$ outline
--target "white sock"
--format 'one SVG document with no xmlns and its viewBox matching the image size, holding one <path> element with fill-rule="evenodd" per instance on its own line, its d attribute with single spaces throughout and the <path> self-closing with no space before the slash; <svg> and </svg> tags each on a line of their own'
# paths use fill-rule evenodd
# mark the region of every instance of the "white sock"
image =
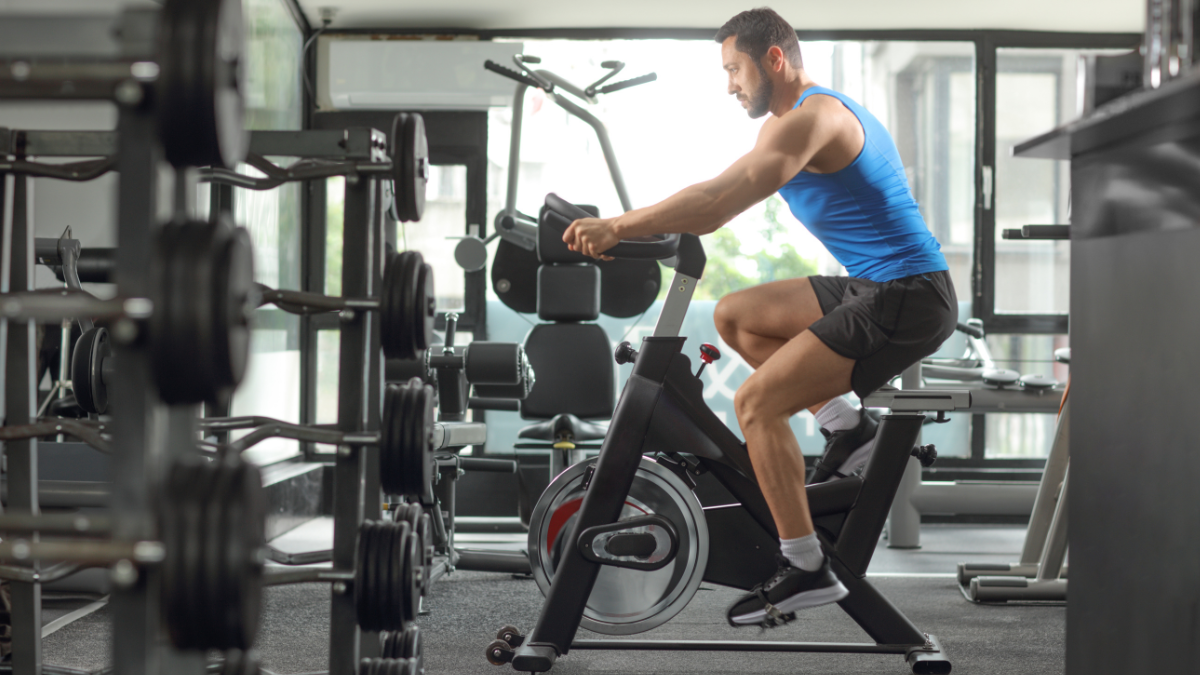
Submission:
<svg viewBox="0 0 1200 675">
<path fill-rule="evenodd" d="M 793 539 L 780 539 L 781 552 L 793 566 L 806 571 L 814 571 L 820 568 L 823 563 L 825 556 L 821 549 L 819 541 L 815 532 L 807 536 Z"/>
<path fill-rule="evenodd" d="M 829 431 L 834 432 L 852 429 L 860 422 L 861 412 L 853 406 L 843 397 L 838 396 L 832 399 L 815 414 L 815 419 L 820 426 Z"/>
</svg>

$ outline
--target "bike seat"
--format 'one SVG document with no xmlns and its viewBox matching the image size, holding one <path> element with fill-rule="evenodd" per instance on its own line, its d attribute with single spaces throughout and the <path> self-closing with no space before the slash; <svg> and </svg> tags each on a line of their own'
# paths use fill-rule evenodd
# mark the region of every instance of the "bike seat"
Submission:
<svg viewBox="0 0 1200 675">
<path fill-rule="evenodd" d="M 602 440 L 607 432 L 607 424 L 599 424 L 582 420 L 572 414 L 558 414 L 549 420 L 524 427 L 518 433 L 519 438 L 545 441 L 552 443 L 557 441 L 565 435 L 577 442 Z"/>
</svg>

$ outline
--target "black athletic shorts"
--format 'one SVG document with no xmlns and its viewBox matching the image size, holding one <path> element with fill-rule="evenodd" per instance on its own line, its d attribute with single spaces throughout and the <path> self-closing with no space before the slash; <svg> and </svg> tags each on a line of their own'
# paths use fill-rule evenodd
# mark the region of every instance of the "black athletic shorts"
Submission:
<svg viewBox="0 0 1200 675">
<path fill-rule="evenodd" d="M 808 328 L 834 352 L 856 361 L 851 378 L 852 389 L 857 396 L 864 398 L 913 364 L 934 353 L 955 330 L 958 314 L 957 297 L 948 271 L 938 271 L 879 283 L 859 278 L 819 276 L 809 277 L 824 316 Z"/>
</svg>

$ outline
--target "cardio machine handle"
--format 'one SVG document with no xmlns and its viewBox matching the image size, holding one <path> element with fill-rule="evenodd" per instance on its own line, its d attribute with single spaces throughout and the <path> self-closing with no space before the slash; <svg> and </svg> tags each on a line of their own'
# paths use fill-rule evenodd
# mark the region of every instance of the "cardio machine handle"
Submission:
<svg viewBox="0 0 1200 675">
<path fill-rule="evenodd" d="M 648 236 L 630 240 L 625 240 L 603 253 L 615 258 L 660 260 L 675 257 L 681 237 L 677 234 Z M 544 217 L 541 226 L 548 226 L 561 237 L 571 223 L 578 219 L 595 217 L 586 211 L 550 192 L 546 197 Z"/>
<path fill-rule="evenodd" d="M 984 338 L 984 331 L 980 328 L 960 322 L 958 322 L 956 328 L 959 331 L 969 336 L 977 338 Z"/>
<path fill-rule="evenodd" d="M 653 72 L 641 76 L 621 81 L 601 87 L 597 91 L 602 94 L 612 93 L 620 90 L 656 81 L 658 76 Z"/>
<path fill-rule="evenodd" d="M 484 62 L 484 68 L 522 84 L 535 88 L 545 88 L 545 85 L 523 74 L 494 62 L 489 59 Z M 546 90 L 549 92 L 553 90 L 553 84 Z"/>
</svg>

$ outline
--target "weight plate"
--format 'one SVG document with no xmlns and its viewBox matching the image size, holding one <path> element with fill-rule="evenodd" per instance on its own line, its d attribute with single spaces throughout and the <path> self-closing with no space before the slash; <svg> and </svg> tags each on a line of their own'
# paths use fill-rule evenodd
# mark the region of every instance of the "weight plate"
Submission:
<svg viewBox="0 0 1200 675">
<path fill-rule="evenodd" d="M 222 605 L 227 602 L 232 605 L 237 601 L 228 595 L 233 584 L 229 578 L 231 571 L 227 565 L 229 540 L 237 538 L 237 534 L 228 530 L 228 511 L 237 510 L 234 480 L 238 478 L 228 465 L 217 462 L 209 466 L 216 474 L 204 504 L 202 568 L 203 586 L 207 593 L 198 608 L 203 611 L 210 637 L 205 641 L 217 649 L 248 648 L 250 644 L 233 644 L 240 641 L 229 636 L 240 627 L 240 623 L 228 616 Z"/>
<path fill-rule="evenodd" d="M 72 386 L 78 405 L 89 414 L 104 414 L 108 407 L 107 385 L 104 381 L 103 369 L 106 361 L 113 356 L 107 329 L 100 327 L 94 327 L 83 333 L 77 341 L 71 357 L 71 372 Z"/>
<path fill-rule="evenodd" d="M 261 661 L 256 652 L 252 650 L 248 651 L 240 650 L 228 650 L 224 656 L 224 661 L 220 670 L 220 675 L 259 675 L 261 671 Z"/>
<path fill-rule="evenodd" d="M 381 645 L 381 658 L 399 658 L 401 653 L 403 632 L 399 631 L 386 631 L 380 633 Z"/>
<path fill-rule="evenodd" d="M 416 297 L 417 304 L 410 319 L 414 327 L 413 333 L 416 351 L 428 350 L 432 342 L 434 325 L 436 316 L 436 301 L 433 272 L 430 264 L 422 262 L 419 267 Z"/>
<path fill-rule="evenodd" d="M 421 596 L 429 597 L 432 581 L 432 571 L 434 552 L 433 530 L 431 516 L 427 513 L 423 513 L 418 529 L 423 543 L 423 558 L 422 562 L 423 570 Z"/>
<path fill-rule="evenodd" d="M 224 219 L 216 223 L 194 221 L 164 225 L 157 234 L 155 246 L 156 255 L 151 265 L 153 282 L 151 296 L 154 308 L 149 321 L 149 339 L 156 387 L 163 401 L 172 404 L 188 404 L 226 399 L 243 377 L 249 352 L 250 317 L 255 304 L 253 278 L 253 253 L 248 234 L 243 228 L 234 228 Z"/>
<path fill-rule="evenodd" d="M 370 587 L 371 565 L 372 555 L 374 550 L 371 544 L 371 540 L 375 525 L 374 521 L 365 521 L 359 527 L 354 591 L 357 617 L 360 627 L 365 630 L 371 630 L 370 626 L 375 624 L 373 613 L 374 608 L 371 596 L 375 589 Z"/>
<path fill-rule="evenodd" d="M 421 631 L 418 626 L 412 625 L 405 629 L 401 635 L 400 644 L 400 657 L 414 659 L 419 662 L 423 660 L 423 644 Z M 423 670 L 423 667 L 418 670 Z"/>
<path fill-rule="evenodd" d="M 416 499 L 424 497 L 432 480 L 433 465 L 432 452 L 432 433 L 434 421 L 432 388 L 417 381 L 410 381 L 406 388 L 410 391 L 404 413 L 405 424 L 404 433 L 405 440 L 404 457 L 405 485 L 409 491 L 406 496 Z"/>
<path fill-rule="evenodd" d="M 260 470 L 256 466 L 237 460 L 232 468 L 235 474 L 230 495 L 230 508 L 226 510 L 223 532 L 226 538 L 226 557 L 222 564 L 226 575 L 224 586 L 230 591 L 219 605 L 224 609 L 231 645 L 246 650 L 252 646 L 260 625 L 263 597 L 263 572 L 266 542 L 266 499 Z"/>
<path fill-rule="evenodd" d="M 418 113 L 400 113 L 393 120 L 391 149 L 392 153 L 394 209 L 396 217 L 403 222 L 420 221 L 425 207 L 426 189 L 429 174 L 428 145 L 423 119 Z"/>
<path fill-rule="evenodd" d="M 409 539 L 414 535 L 406 522 L 401 523 L 387 523 L 388 544 L 382 560 L 387 562 L 380 566 L 383 570 L 381 588 L 386 588 L 386 592 L 380 594 L 387 611 L 387 630 L 403 630 L 411 620 L 406 610 L 404 591 L 405 581 L 402 556 Z"/>
<path fill-rule="evenodd" d="M 386 357 L 394 359 L 416 359 L 420 349 L 421 337 L 418 331 L 423 331 L 426 327 L 415 325 L 410 318 L 414 312 L 415 300 L 421 265 L 423 261 L 421 254 L 415 251 L 407 251 L 390 256 L 384 271 L 384 277 L 380 300 L 381 341 Z"/>
<path fill-rule="evenodd" d="M 158 44 L 159 73 L 155 86 L 155 107 L 159 136 L 166 159 L 176 167 L 217 165 L 232 168 L 245 158 L 248 147 L 248 134 L 244 127 L 245 105 L 243 96 L 245 39 L 241 0 L 166 0 L 161 11 Z"/>
<path fill-rule="evenodd" d="M 402 409 L 404 389 L 398 385 L 392 384 L 385 387 L 381 422 L 380 463 L 380 480 L 385 494 L 393 496 L 403 494 L 404 490 L 402 471 L 400 460 L 402 451 Z"/>
<path fill-rule="evenodd" d="M 406 533 L 401 540 L 402 549 L 400 558 L 401 570 L 402 575 L 399 580 L 402 592 L 404 620 L 403 625 L 395 627 L 403 628 L 416 619 L 419 614 L 421 593 L 421 586 L 420 569 L 423 545 L 418 534 L 409 530 L 406 523 L 402 525 Z"/>
</svg>

